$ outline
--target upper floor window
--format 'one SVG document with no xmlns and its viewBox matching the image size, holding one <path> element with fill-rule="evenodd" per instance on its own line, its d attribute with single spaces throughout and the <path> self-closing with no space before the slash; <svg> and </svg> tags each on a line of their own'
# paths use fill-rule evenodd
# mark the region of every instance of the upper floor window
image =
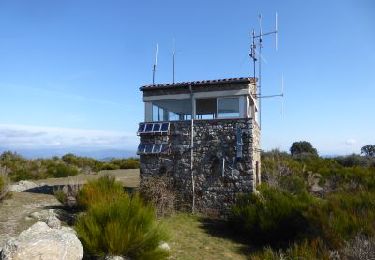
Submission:
<svg viewBox="0 0 375 260">
<path fill-rule="evenodd" d="M 240 117 L 240 105 L 239 98 L 237 97 L 232 97 L 228 98 L 219 98 L 217 99 L 218 109 L 218 118 L 235 118 Z"/>
</svg>

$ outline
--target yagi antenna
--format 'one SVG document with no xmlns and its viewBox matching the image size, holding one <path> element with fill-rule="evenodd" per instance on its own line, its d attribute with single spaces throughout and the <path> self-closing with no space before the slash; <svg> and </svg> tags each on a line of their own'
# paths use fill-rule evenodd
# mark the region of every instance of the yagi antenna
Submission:
<svg viewBox="0 0 375 260">
<path fill-rule="evenodd" d="M 253 62 L 253 72 L 254 80 L 256 77 L 256 62 L 258 62 L 258 81 L 255 81 L 255 84 L 257 84 L 257 92 L 256 97 L 258 98 L 259 110 L 259 125 L 261 130 L 262 124 L 262 115 L 261 98 L 267 98 L 283 96 L 283 92 L 282 94 L 266 96 L 262 96 L 262 61 L 267 63 L 262 55 L 263 41 L 264 36 L 267 36 L 275 34 L 275 47 L 278 51 L 278 12 L 275 15 L 275 30 L 268 32 L 263 32 L 262 23 L 262 14 L 258 14 L 259 24 L 259 34 L 256 34 L 255 30 L 252 31 L 252 40 L 249 57 L 250 56 Z"/>
<path fill-rule="evenodd" d="M 156 51 L 155 58 L 155 62 L 153 66 L 153 85 L 155 85 L 155 77 L 157 64 L 158 58 L 158 44 L 156 44 Z"/>
</svg>

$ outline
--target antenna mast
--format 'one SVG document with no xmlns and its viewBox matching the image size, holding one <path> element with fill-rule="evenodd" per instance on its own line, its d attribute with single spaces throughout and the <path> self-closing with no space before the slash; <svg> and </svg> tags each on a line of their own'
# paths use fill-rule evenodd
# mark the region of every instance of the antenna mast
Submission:
<svg viewBox="0 0 375 260">
<path fill-rule="evenodd" d="M 173 80 L 174 81 L 172 81 L 174 85 L 175 81 L 175 39 L 173 39 L 173 43 L 172 56 L 173 60 L 172 61 L 172 66 Z"/>
<path fill-rule="evenodd" d="M 155 77 L 157 64 L 158 54 L 158 44 L 156 44 L 156 49 L 155 62 L 153 66 L 153 85 L 155 85 Z"/>
<path fill-rule="evenodd" d="M 258 70 L 258 79 L 257 92 L 256 97 L 258 98 L 259 110 L 259 122 L 260 130 L 262 127 L 262 117 L 261 100 L 262 98 L 282 96 L 284 94 L 267 96 L 262 96 L 262 62 L 263 58 L 262 54 L 263 42 L 263 36 L 275 35 L 275 47 L 278 51 L 278 15 L 276 12 L 275 17 L 275 31 L 265 32 L 264 34 L 262 27 L 262 16 L 260 13 L 258 17 L 259 21 L 259 34 L 256 34 L 253 28 L 252 35 L 252 42 L 249 55 L 253 61 L 253 75 L 255 80 L 256 76 L 256 62 L 260 62 L 258 64 L 259 67 Z M 257 51 L 257 47 L 259 48 L 259 52 Z"/>
</svg>

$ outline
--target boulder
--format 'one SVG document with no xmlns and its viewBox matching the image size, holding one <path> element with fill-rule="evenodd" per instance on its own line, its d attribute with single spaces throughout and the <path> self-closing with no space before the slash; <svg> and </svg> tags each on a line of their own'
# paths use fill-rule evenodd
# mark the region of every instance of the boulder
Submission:
<svg viewBox="0 0 375 260">
<path fill-rule="evenodd" d="M 83 248 L 81 243 L 73 231 L 68 231 L 66 228 L 62 229 L 52 229 L 44 222 L 37 222 L 28 229 L 24 231 L 16 238 L 9 239 L 4 245 L 0 254 L 0 259 L 9 260 L 19 260 L 23 259 L 34 260 L 45 260 L 49 259 L 70 260 L 83 259 Z"/>
<path fill-rule="evenodd" d="M 53 209 L 48 209 L 50 210 L 43 210 L 31 213 L 29 216 L 31 218 L 47 223 L 47 224 L 50 228 L 59 229 L 61 228 L 61 221 L 57 218 L 55 213 Z"/>
<path fill-rule="evenodd" d="M 31 189 L 39 187 L 39 184 L 37 184 L 33 182 L 25 180 L 23 180 L 9 186 L 9 191 L 16 192 L 22 192 Z"/>
</svg>

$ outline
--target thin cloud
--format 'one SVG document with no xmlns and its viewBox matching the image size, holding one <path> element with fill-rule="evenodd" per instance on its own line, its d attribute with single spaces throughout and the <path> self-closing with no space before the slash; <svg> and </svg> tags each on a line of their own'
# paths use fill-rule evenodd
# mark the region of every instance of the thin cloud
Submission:
<svg viewBox="0 0 375 260">
<path fill-rule="evenodd" d="M 135 134 L 126 132 L 116 131 L 89 130 L 85 129 L 62 128 L 52 127 L 44 127 L 24 125 L 0 125 L 0 142 L 1 146 L 12 148 L 28 148 L 69 147 L 78 147 L 102 149 L 115 148 L 119 149 L 128 148 L 133 148 L 137 145 L 138 140 Z"/>
<path fill-rule="evenodd" d="M 351 146 L 358 144 L 356 143 L 358 142 L 354 139 L 347 139 L 345 143 L 346 145 Z"/>
</svg>

